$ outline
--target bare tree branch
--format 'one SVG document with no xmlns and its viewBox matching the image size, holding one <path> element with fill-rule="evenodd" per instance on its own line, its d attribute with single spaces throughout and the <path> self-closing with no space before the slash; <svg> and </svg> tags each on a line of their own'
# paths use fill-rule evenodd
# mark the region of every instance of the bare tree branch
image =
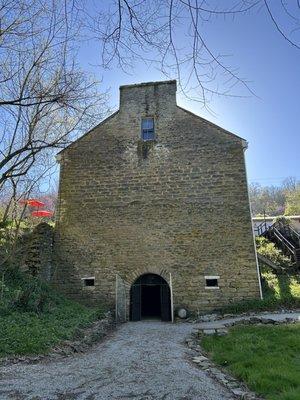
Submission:
<svg viewBox="0 0 300 400">
<path fill-rule="evenodd" d="M 2 0 L 0 7 L 0 170 L 0 192 L 15 196 L 26 181 L 31 180 L 37 170 L 40 177 L 44 176 L 43 172 L 49 163 L 48 158 L 53 159 L 53 149 L 64 147 L 77 135 L 89 129 L 103 118 L 107 110 L 105 93 L 99 95 L 99 83 L 79 68 L 77 62 L 77 50 L 81 37 L 81 22 L 73 0 L 20 0 L 16 1 Z"/>
<path fill-rule="evenodd" d="M 282 29 L 278 20 L 279 16 L 287 16 L 291 23 L 290 28 L 294 25 L 296 29 L 300 28 L 298 11 L 290 4 L 282 0 L 276 4 L 277 8 L 276 16 L 272 11 L 268 0 L 247 0 L 221 2 L 212 0 L 169 0 L 162 2 L 158 0 L 119 0 L 111 2 L 111 7 L 104 7 L 100 10 L 95 9 L 94 13 L 86 14 L 87 26 L 100 40 L 101 47 L 102 67 L 107 68 L 114 64 L 125 71 L 134 70 L 136 62 L 143 62 L 159 69 L 165 76 L 175 78 L 179 81 L 179 87 L 186 96 L 191 97 L 189 92 L 195 92 L 193 99 L 201 102 L 206 108 L 213 95 L 240 97 L 253 96 L 254 92 L 247 81 L 233 68 L 226 63 L 225 56 L 212 49 L 206 37 L 206 24 L 221 16 L 225 18 L 242 18 L 243 16 L 265 11 L 265 15 L 269 16 L 276 30 L 295 48 L 300 48 L 299 44 L 286 34 L 286 29 Z"/>
<path fill-rule="evenodd" d="M 298 49 L 300 49 L 300 46 L 291 40 L 283 31 L 279 26 L 279 25 L 274 16 L 267 1 L 268 0 L 264 0 L 265 5 L 268 13 L 273 23 L 277 30 L 285 40 L 289 42 L 290 44 Z"/>
</svg>

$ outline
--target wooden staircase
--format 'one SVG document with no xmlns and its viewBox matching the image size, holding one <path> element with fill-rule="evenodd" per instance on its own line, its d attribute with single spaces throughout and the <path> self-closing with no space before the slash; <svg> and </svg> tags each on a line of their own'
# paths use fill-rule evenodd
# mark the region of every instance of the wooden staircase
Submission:
<svg viewBox="0 0 300 400">
<path fill-rule="evenodd" d="M 266 238 L 276 244 L 276 246 L 280 248 L 285 255 L 290 256 L 293 261 L 297 267 L 300 267 L 300 234 L 289 225 L 280 221 L 275 222 L 272 226 L 268 226 L 264 220 L 256 229 L 259 236 L 267 237 Z"/>
</svg>

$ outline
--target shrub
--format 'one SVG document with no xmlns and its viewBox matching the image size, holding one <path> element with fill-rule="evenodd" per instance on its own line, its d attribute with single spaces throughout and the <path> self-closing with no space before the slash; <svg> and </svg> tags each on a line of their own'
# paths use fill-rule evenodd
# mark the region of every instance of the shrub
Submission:
<svg viewBox="0 0 300 400">
<path fill-rule="evenodd" d="M 283 274 L 277 275 L 267 267 L 263 267 L 261 271 L 262 281 L 263 300 L 257 299 L 247 300 L 237 303 L 229 304 L 222 308 L 221 312 L 226 313 L 240 313 L 250 311 L 260 311 L 269 310 L 267 311 L 276 310 L 281 308 L 296 309 L 300 308 L 300 284 L 299 275 L 295 274 Z"/>
<path fill-rule="evenodd" d="M 19 311 L 40 313 L 49 310 L 59 299 L 59 295 L 53 292 L 47 284 L 42 282 L 39 278 L 30 276 L 20 271 L 16 268 L 7 268 L 2 270 L 0 277 L 0 314 L 5 315 L 13 311 Z"/>
<path fill-rule="evenodd" d="M 257 252 L 263 256 L 271 260 L 274 264 L 286 267 L 290 266 L 292 263 L 291 259 L 283 254 L 282 251 L 277 248 L 276 248 L 275 244 L 271 242 L 267 239 L 263 237 L 256 237 L 256 244 Z"/>
</svg>

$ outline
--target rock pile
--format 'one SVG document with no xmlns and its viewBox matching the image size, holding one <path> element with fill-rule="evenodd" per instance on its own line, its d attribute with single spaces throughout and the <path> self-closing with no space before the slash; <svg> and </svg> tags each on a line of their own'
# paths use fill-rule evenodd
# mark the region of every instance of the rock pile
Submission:
<svg viewBox="0 0 300 400">
<path fill-rule="evenodd" d="M 274 319 L 270 318 L 267 318 L 263 316 L 255 316 L 251 317 L 247 317 L 242 319 L 235 320 L 222 324 L 221 320 L 219 324 L 212 324 L 197 330 L 197 336 L 208 335 L 213 335 L 215 334 L 219 336 L 225 336 L 228 332 L 227 328 L 238 325 L 264 325 L 266 324 L 270 325 L 289 324 L 298 322 L 294 319 L 288 317 L 281 320 Z"/>
</svg>

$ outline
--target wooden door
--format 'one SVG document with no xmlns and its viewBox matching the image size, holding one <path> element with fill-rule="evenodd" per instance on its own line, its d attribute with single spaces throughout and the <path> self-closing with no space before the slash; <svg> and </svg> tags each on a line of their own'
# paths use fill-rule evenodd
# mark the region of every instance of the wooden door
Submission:
<svg viewBox="0 0 300 400">
<path fill-rule="evenodd" d="M 131 320 L 134 321 L 140 321 L 141 319 L 141 285 L 132 285 L 131 290 Z"/>
<path fill-rule="evenodd" d="M 171 313 L 170 294 L 170 290 L 168 285 L 167 284 L 163 284 L 162 286 L 161 284 L 161 317 L 162 321 L 170 321 L 171 319 Z"/>
<path fill-rule="evenodd" d="M 127 318 L 127 315 L 126 311 L 127 307 L 126 290 L 126 285 L 124 280 L 118 275 L 116 275 L 116 311 L 115 309 L 116 317 L 116 321 L 117 323 L 121 323 L 126 322 Z"/>
</svg>

